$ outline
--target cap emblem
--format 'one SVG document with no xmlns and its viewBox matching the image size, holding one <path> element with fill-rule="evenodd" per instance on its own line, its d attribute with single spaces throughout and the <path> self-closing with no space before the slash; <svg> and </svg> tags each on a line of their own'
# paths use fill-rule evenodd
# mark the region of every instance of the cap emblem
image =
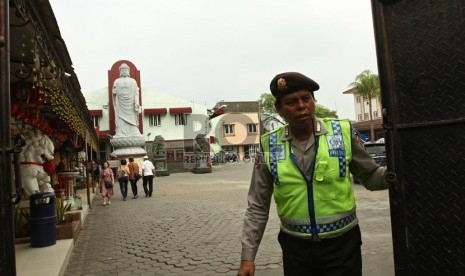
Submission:
<svg viewBox="0 0 465 276">
<path fill-rule="evenodd" d="M 278 88 L 279 90 L 284 91 L 288 88 L 287 87 L 286 80 L 283 78 L 279 78 L 277 82 Z"/>
</svg>

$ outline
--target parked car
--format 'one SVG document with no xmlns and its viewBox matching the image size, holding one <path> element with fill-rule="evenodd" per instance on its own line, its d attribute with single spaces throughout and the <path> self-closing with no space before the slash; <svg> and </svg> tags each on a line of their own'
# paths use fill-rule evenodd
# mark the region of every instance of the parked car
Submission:
<svg viewBox="0 0 465 276">
<path fill-rule="evenodd" d="M 385 143 L 383 142 L 379 142 L 371 143 L 373 142 L 368 142 L 364 144 L 364 148 L 370 156 L 372 156 L 376 163 L 381 166 L 386 166 L 386 156 Z M 354 183 L 360 183 L 360 181 L 354 177 L 353 179 Z"/>
<path fill-rule="evenodd" d="M 364 146 L 365 150 L 373 157 L 375 161 L 378 165 L 385 166 L 386 164 L 386 156 L 385 143 L 383 142 L 379 142 L 375 143 L 365 143 Z"/>
</svg>

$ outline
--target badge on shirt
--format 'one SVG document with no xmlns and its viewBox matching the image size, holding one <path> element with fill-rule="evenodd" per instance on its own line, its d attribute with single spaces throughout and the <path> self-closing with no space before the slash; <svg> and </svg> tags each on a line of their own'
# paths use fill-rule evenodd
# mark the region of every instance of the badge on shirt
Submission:
<svg viewBox="0 0 465 276">
<path fill-rule="evenodd" d="M 283 145 L 271 145 L 270 148 L 270 157 L 271 161 L 285 160 L 285 146 Z"/>
<path fill-rule="evenodd" d="M 338 134 L 339 135 L 327 135 L 326 137 L 329 149 L 329 155 L 332 157 L 336 157 L 345 156 L 343 138 L 342 140 L 342 135 Z"/>
</svg>

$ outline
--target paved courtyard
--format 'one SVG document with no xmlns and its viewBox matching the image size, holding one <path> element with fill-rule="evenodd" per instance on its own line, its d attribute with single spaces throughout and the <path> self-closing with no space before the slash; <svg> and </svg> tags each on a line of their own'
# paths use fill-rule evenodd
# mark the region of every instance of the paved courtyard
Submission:
<svg viewBox="0 0 465 276">
<path fill-rule="evenodd" d="M 101 206 L 101 198 L 96 199 L 77 240 L 65 275 L 236 275 L 236 270 L 240 261 L 242 221 L 247 203 L 246 199 L 252 167 L 252 163 L 232 163 L 214 167 L 213 173 L 207 174 L 180 173 L 155 179 L 153 198 L 144 197 L 141 181 L 139 181 L 139 199 L 132 199 L 131 191 L 127 201 L 122 201 L 119 191 L 119 187 L 115 187 L 115 195 L 110 206 Z M 388 276 L 394 274 L 388 196 L 388 191 L 374 192 L 367 191 L 360 185 L 355 185 L 356 196 L 363 241 L 364 275 Z M 258 253 L 256 263 L 258 276 L 273 275 L 282 275 L 281 252 L 276 239 L 279 228 L 279 222 L 273 205 L 266 232 Z"/>
</svg>

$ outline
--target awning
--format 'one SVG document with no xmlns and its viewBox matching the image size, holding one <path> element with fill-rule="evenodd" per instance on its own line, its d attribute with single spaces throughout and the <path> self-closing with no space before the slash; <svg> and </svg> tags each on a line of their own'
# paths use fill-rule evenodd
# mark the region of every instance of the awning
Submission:
<svg viewBox="0 0 465 276">
<path fill-rule="evenodd" d="M 210 120 L 219 116 L 225 113 L 225 112 L 224 108 L 220 108 L 222 109 L 218 109 L 214 110 L 212 114 L 208 116 L 209 120 Z"/>
<path fill-rule="evenodd" d="M 167 114 L 167 109 L 165 108 L 146 108 L 148 109 L 144 109 L 144 113 L 145 115 L 162 114 Z"/>
<path fill-rule="evenodd" d="M 368 143 L 369 138 L 365 135 L 357 130 L 358 129 L 353 129 L 355 136 L 354 134 L 355 141 L 359 143 L 359 144 L 363 146 L 367 141 Z"/>
<path fill-rule="evenodd" d="M 91 116 L 102 117 L 103 113 L 102 115 L 102 110 L 89 110 L 89 112 Z"/>
<path fill-rule="evenodd" d="M 192 108 L 190 107 L 180 107 L 176 108 L 170 108 L 170 114 L 175 114 L 188 113 L 192 113 Z"/>
</svg>

